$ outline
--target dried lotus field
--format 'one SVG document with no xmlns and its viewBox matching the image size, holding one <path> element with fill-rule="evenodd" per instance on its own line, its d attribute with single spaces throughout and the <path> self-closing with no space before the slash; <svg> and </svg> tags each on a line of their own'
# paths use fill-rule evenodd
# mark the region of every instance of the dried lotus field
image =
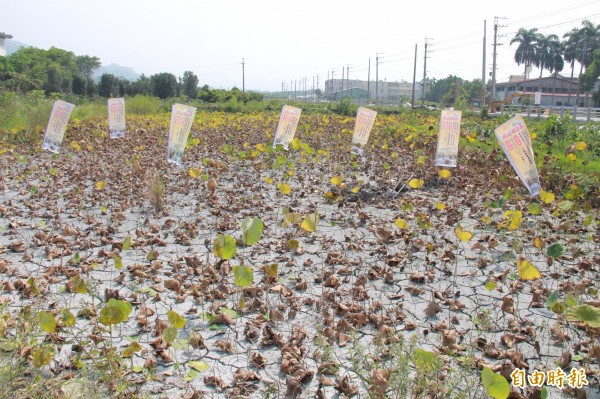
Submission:
<svg viewBox="0 0 600 399">
<path fill-rule="evenodd" d="M 166 163 L 169 114 L 129 116 L 127 137 L 109 140 L 105 117 L 70 121 L 59 156 L 40 149 L 44 131 L 2 132 L 0 154 L 0 397 L 37 398 L 351 398 L 599 398 L 600 324 L 599 274 L 600 246 L 597 158 L 583 143 L 571 148 L 568 155 L 579 171 L 565 170 L 565 155 L 554 153 L 539 124 L 531 124 L 543 192 L 531 199 L 497 144 L 492 130 L 501 122 L 464 116 L 458 167 L 446 170 L 434 167 L 439 114 L 379 115 L 363 158 L 349 153 L 354 117 L 304 114 L 289 151 L 270 148 L 279 115 L 275 113 L 238 114 L 198 113 L 181 166 Z M 587 385 L 565 379 L 562 389 L 547 382 L 507 391 L 513 371 L 523 370 L 526 376 L 546 375 L 560 366 L 567 377 L 572 370 L 584 370 Z M 387 193 L 398 186 L 397 196 Z"/>
</svg>

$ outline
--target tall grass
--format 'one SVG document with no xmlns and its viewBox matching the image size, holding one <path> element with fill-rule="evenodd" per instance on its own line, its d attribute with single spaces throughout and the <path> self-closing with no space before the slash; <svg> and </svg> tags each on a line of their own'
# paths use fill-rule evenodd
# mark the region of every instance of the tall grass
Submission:
<svg viewBox="0 0 600 399">
<path fill-rule="evenodd" d="M 131 97 L 126 98 L 126 113 L 131 114 L 149 114 L 156 113 L 160 112 L 162 106 L 162 102 L 159 98 L 142 95 L 138 95 Z M 170 107 L 169 110 L 170 113 Z"/>
<path fill-rule="evenodd" d="M 46 124 L 52 108 L 53 100 L 46 98 L 42 91 L 33 91 L 24 96 L 20 96 L 11 92 L 4 92 L 0 93 L 0 130 L 9 130 L 14 129 L 18 130 L 26 128 L 33 128 L 37 126 Z"/>
</svg>

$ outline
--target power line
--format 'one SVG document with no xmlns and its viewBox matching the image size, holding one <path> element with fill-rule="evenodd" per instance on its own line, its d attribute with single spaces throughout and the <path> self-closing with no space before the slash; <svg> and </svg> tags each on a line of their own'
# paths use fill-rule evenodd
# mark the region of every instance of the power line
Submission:
<svg viewBox="0 0 600 399">
<path fill-rule="evenodd" d="M 579 22 L 598 16 L 600 16 L 600 13 L 596 13 L 598 14 L 593 14 L 588 16 L 575 19 L 558 23 L 545 26 L 537 27 L 533 27 L 538 30 L 554 27 L 564 25 L 575 22 Z M 509 35 L 515 34 L 518 32 L 509 32 Z"/>
<path fill-rule="evenodd" d="M 578 8 L 584 7 L 588 5 L 596 4 L 598 0 L 588 0 L 576 5 L 570 5 L 566 7 L 559 9 L 538 14 L 534 17 L 515 20 L 514 23 L 520 23 L 528 21 L 535 20 L 543 19 L 549 16 L 561 14 L 567 11 L 571 11 Z"/>
</svg>

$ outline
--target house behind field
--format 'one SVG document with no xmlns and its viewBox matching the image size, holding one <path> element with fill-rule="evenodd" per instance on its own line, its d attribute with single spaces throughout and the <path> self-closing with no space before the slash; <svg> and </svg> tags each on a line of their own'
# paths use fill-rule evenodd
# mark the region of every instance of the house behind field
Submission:
<svg viewBox="0 0 600 399">
<path fill-rule="evenodd" d="M 7 39 L 12 39 L 13 36 L 5 33 L 4 32 L 0 32 L 0 56 L 6 56 L 5 41 Z"/>
</svg>

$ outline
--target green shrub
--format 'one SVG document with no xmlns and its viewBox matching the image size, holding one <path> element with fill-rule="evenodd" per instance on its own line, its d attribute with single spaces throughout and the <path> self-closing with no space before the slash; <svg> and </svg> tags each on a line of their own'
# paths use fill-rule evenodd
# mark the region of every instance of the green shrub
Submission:
<svg viewBox="0 0 600 399">
<path fill-rule="evenodd" d="M 126 113 L 131 114 L 150 114 L 159 112 L 161 109 L 161 100 L 157 98 L 143 95 L 135 95 L 137 96 L 130 97 L 126 99 Z M 168 111 L 170 112 L 170 106 Z"/>
<path fill-rule="evenodd" d="M 77 104 L 72 113 L 71 118 L 76 119 L 84 120 L 94 116 L 102 116 L 107 117 L 108 113 L 108 108 L 106 100 L 96 100 L 94 101 L 85 101 L 81 104 Z"/>
<path fill-rule="evenodd" d="M 557 115 L 550 115 L 543 125 L 543 130 L 545 135 L 549 137 L 555 137 L 566 138 L 570 135 L 575 131 L 577 126 L 574 122 L 570 115 L 568 113 L 561 117 Z"/>
<path fill-rule="evenodd" d="M 597 123 L 588 123 L 590 124 L 579 126 L 578 128 L 572 129 L 567 137 L 571 142 L 576 142 L 581 141 L 587 143 L 587 150 L 591 152 L 597 156 L 600 156 L 600 125 Z"/>
<path fill-rule="evenodd" d="M 349 98 L 341 98 L 338 102 L 333 104 L 332 111 L 339 114 L 347 116 L 353 116 L 357 114 L 358 106 Z"/>
</svg>

